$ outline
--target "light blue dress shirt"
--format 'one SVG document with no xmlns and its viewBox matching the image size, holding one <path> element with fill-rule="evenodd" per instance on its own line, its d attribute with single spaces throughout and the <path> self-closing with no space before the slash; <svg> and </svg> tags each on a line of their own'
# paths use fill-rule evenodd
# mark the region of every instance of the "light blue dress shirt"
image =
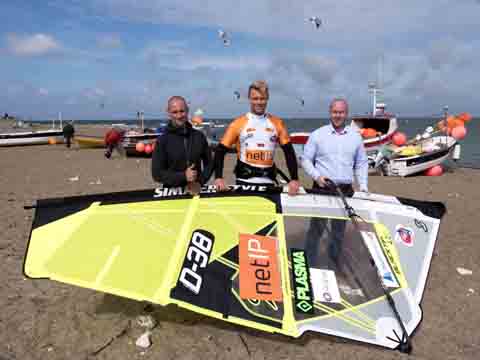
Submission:
<svg viewBox="0 0 480 360">
<path fill-rule="evenodd" d="M 312 177 L 314 180 L 321 176 L 326 177 L 339 184 L 352 184 L 354 179 L 355 174 L 361 191 L 368 191 L 368 160 L 363 143 L 362 138 L 355 128 L 346 126 L 338 133 L 331 123 L 314 131 L 309 137 L 309 139 L 304 148 L 304 153 L 301 159 L 302 166 L 308 175 Z"/>
</svg>

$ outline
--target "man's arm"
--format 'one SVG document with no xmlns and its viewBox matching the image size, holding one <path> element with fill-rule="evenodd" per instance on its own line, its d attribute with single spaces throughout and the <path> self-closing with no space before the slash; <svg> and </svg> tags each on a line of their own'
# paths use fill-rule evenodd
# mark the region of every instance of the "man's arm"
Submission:
<svg viewBox="0 0 480 360">
<path fill-rule="evenodd" d="M 224 158 L 229 149 L 224 145 L 220 142 L 215 149 L 214 162 L 215 179 L 221 178 L 223 178 Z"/>
<path fill-rule="evenodd" d="M 208 142 L 205 136 L 202 133 L 202 154 L 201 152 L 202 168 L 203 170 L 199 178 L 199 182 L 203 185 L 203 184 L 207 183 L 211 176 L 212 172 L 213 165 L 211 151 L 209 147 Z"/>
<path fill-rule="evenodd" d="M 292 180 L 298 180 L 298 167 L 296 155 L 293 146 L 289 141 L 288 143 L 284 145 L 280 145 L 284 153 L 287 166 L 287 167 L 289 171 L 291 181 Z"/>
<path fill-rule="evenodd" d="M 314 133 L 311 133 L 307 142 L 304 148 L 304 152 L 301 158 L 301 164 L 306 173 L 315 180 L 319 178 L 321 175 L 315 167 L 313 163 L 314 163 L 315 159 L 317 145 L 316 144 Z"/>
<path fill-rule="evenodd" d="M 152 171 L 152 176 L 155 181 L 168 184 L 170 186 L 183 186 L 187 184 L 186 176 L 184 171 L 173 171 L 168 169 L 167 153 L 165 145 L 165 140 L 163 135 L 157 142 L 152 157 L 151 167 Z"/>
<path fill-rule="evenodd" d="M 368 192 L 368 158 L 362 140 L 360 140 L 360 143 L 356 150 L 354 162 L 354 173 L 359 185 L 361 191 Z"/>
</svg>

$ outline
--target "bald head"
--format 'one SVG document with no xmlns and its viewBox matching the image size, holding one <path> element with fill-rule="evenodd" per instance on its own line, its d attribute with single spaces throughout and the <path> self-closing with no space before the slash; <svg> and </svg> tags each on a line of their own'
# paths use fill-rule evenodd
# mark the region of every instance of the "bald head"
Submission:
<svg viewBox="0 0 480 360">
<path fill-rule="evenodd" d="M 346 99 L 339 97 L 338 98 L 334 98 L 330 103 L 329 108 L 330 112 L 336 103 L 342 103 L 345 109 L 347 114 L 348 114 L 348 103 Z"/>
<path fill-rule="evenodd" d="M 346 100 L 342 98 L 334 98 L 330 103 L 329 110 L 330 114 L 330 118 L 332 126 L 336 129 L 342 129 L 345 127 L 345 123 L 348 116 L 348 104 Z"/>
<path fill-rule="evenodd" d="M 167 110 L 168 116 L 172 123 L 173 124 L 178 127 L 185 125 L 188 120 L 188 113 L 189 109 L 186 100 L 181 96 L 173 96 L 169 98 L 167 105 Z"/>
<path fill-rule="evenodd" d="M 167 106 L 167 113 L 171 107 L 173 103 L 178 102 L 183 103 L 188 112 L 188 107 L 187 102 L 184 97 L 180 96 L 172 96 L 168 99 Z"/>
</svg>

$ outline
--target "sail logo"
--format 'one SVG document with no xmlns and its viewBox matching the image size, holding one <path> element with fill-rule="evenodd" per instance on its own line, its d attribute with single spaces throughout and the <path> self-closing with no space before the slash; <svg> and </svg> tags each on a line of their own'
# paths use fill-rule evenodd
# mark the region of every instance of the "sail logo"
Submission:
<svg viewBox="0 0 480 360">
<path fill-rule="evenodd" d="M 378 271 L 383 283 L 387 287 L 396 288 L 400 286 L 395 274 L 400 274 L 400 270 L 396 264 L 395 258 L 390 248 L 391 240 L 382 236 L 378 237 L 375 232 L 361 231 L 360 232 L 369 251 L 374 264 Z"/>
<path fill-rule="evenodd" d="M 282 293 L 278 260 L 277 240 L 273 237 L 250 234 L 240 234 L 239 245 L 239 266 L 240 274 L 239 279 L 240 297 L 243 299 L 249 299 L 271 301 L 282 301 Z"/>
<path fill-rule="evenodd" d="M 428 226 L 425 224 L 426 223 L 418 219 L 415 219 L 414 222 L 417 227 L 418 228 L 422 229 L 425 233 L 428 233 Z"/>
<path fill-rule="evenodd" d="M 210 232 L 203 230 L 195 230 L 192 235 L 186 254 L 178 281 L 186 288 L 197 295 L 200 293 L 206 268 L 208 264 L 214 241 L 214 236 Z"/>
<path fill-rule="evenodd" d="M 177 187 L 171 188 L 165 187 L 167 188 L 158 188 L 154 189 L 153 198 L 172 198 L 179 197 L 188 196 L 192 195 L 187 187 Z M 235 184 L 233 185 L 228 185 L 228 188 L 233 192 L 258 192 L 262 193 L 270 191 L 269 190 L 268 186 L 262 185 L 239 185 Z M 204 194 L 208 194 L 217 193 L 216 185 L 206 185 L 201 187 L 200 195 Z"/>
<path fill-rule="evenodd" d="M 295 305 L 295 311 L 306 314 L 314 314 L 314 308 L 313 304 L 314 302 L 309 269 L 304 250 L 291 248 L 290 251 L 292 266 L 292 271 Z"/>
<path fill-rule="evenodd" d="M 395 241 L 399 243 L 403 243 L 405 245 L 411 248 L 414 244 L 414 233 L 412 229 L 399 224 L 396 228 L 395 235 Z"/>
</svg>

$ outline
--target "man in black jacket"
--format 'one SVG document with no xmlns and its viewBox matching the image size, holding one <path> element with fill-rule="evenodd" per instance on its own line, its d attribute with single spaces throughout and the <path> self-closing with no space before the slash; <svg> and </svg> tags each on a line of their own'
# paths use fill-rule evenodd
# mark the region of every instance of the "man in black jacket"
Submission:
<svg viewBox="0 0 480 360">
<path fill-rule="evenodd" d="M 166 187 L 183 187 L 188 185 L 191 189 L 196 184 L 204 185 L 208 180 L 210 171 L 211 155 L 207 140 L 203 133 L 194 129 L 188 121 L 188 107 L 185 99 L 180 96 L 173 96 L 168 100 L 167 111 L 169 117 L 169 121 L 166 132 L 158 138 L 152 158 L 152 175 L 154 180 L 162 183 Z"/>
<path fill-rule="evenodd" d="M 71 146 L 71 140 L 73 139 L 75 131 L 74 127 L 72 122 L 68 122 L 63 128 L 63 135 L 65 139 L 67 148 L 70 148 Z"/>
</svg>

